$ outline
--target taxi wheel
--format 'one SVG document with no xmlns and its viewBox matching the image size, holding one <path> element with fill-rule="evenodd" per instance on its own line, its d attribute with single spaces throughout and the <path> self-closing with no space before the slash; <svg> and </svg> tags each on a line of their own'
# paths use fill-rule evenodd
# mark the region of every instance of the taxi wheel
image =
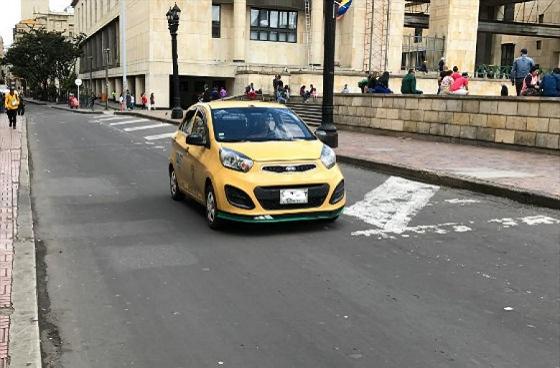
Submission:
<svg viewBox="0 0 560 368">
<path fill-rule="evenodd" d="M 217 202 L 214 190 L 211 184 L 208 184 L 206 190 L 206 219 L 209 227 L 214 230 L 218 229 L 223 225 L 223 221 L 217 217 L 218 210 L 217 206 Z"/>
<path fill-rule="evenodd" d="M 170 173 L 170 188 L 171 198 L 176 201 L 179 201 L 183 199 L 183 194 L 180 190 L 176 174 L 173 168 L 171 168 Z"/>
</svg>

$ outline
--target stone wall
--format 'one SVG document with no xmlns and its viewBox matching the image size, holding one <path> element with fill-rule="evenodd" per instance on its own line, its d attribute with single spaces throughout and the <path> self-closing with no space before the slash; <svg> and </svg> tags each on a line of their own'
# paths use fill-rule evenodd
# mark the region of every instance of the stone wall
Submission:
<svg viewBox="0 0 560 368">
<path fill-rule="evenodd" d="M 477 97 L 473 96 L 455 97 L 388 95 L 372 95 L 352 94 L 346 95 L 336 94 L 335 98 L 334 115 L 335 124 L 340 126 L 372 128 L 400 132 L 405 132 L 498 143 L 537 147 L 558 150 L 560 142 L 560 98 Z"/>
</svg>

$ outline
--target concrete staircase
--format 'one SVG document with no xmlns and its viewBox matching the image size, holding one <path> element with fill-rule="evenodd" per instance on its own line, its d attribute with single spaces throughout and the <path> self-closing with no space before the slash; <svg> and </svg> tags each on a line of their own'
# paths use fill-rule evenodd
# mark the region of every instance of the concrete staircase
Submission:
<svg viewBox="0 0 560 368">
<path fill-rule="evenodd" d="M 309 99 L 307 103 L 303 103 L 302 97 L 291 97 L 290 100 L 286 105 L 294 112 L 306 123 L 310 126 L 319 126 L 321 122 L 322 116 L 322 105 L 320 99 L 315 100 Z"/>
</svg>

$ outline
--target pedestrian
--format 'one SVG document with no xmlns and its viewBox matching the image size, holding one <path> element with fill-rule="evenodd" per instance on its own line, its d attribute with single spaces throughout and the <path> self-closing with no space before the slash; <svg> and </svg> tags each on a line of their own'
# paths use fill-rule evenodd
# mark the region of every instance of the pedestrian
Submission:
<svg viewBox="0 0 560 368">
<path fill-rule="evenodd" d="M 314 100 L 318 99 L 316 98 L 318 97 L 316 88 L 312 85 L 314 84 L 310 84 L 309 96 L 310 95 L 313 99 Z"/>
<path fill-rule="evenodd" d="M 3 92 L 0 92 L 0 113 L 4 113 L 5 109 L 4 103 L 5 101 L 5 97 Z"/>
<path fill-rule="evenodd" d="M 217 86 L 215 86 L 212 88 L 211 95 L 211 100 L 216 100 L 220 98 L 219 92 Z"/>
<path fill-rule="evenodd" d="M 468 73 L 464 72 L 460 77 L 454 80 L 449 89 L 450 94 L 461 95 L 468 95 Z"/>
<path fill-rule="evenodd" d="M 20 97 L 20 103 L 17 110 L 17 115 L 23 116 L 25 113 L 25 104 L 23 98 Z"/>
<path fill-rule="evenodd" d="M 556 67 L 558 68 L 554 68 L 552 72 L 544 76 L 541 83 L 542 96 L 547 97 L 560 97 L 560 68 Z"/>
<path fill-rule="evenodd" d="M 131 94 L 130 99 L 130 110 L 134 110 L 135 106 L 135 98 L 133 94 Z"/>
<path fill-rule="evenodd" d="M 416 89 L 416 82 L 415 73 L 414 69 L 409 69 L 407 75 L 403 78 L 401 86 L 401 93 L 404 94 L 422 94 L 423 92 L 421 91 Z"/>
<path fill-rule="evenodd" d="M 347 84 L 345 84 L 341 92 L 341 93 L 346 94 L 350 93 L 349 89 Z"/>
<path fill-rule="evenodd" d="M 519 57 L 514 60 L 510 77 L 512 83 L 516 88 L 517 97 L 521 95 L 521 91 L 523 86 L 523 82 L 525 78 L 535 64 L 532 58 L 528 57 L 526 48 L 522 48 L 520 57 Z"/>
<path fill-rule="evenodd" d="M 426 74 L 428 72 L 427 63 L 426 65 L 426 60 L 423 60 L 419 68 L 417 69 L 420 71 Z"/>
<path fill-rule="evenodd" d="M 142 110 L 148 110 L 148 99 L 144 92 L 142 92 L 141 97 Z"/>
<path fill-rule="evenodd" d="M 462 76 L 460 72 L 459 74 L 459 68 L 456 66 L 454 66 L 452 70 L 453 70 L 453 72 L 451 76 L 454 80 L 460 78 Z"/>
<path fill-rule="evenodd" d="M 121 91 L 119 98 L 120 111 L 123 112 L 125 108 L 125 100 L 123 96 L 123 94 Z"/>
<path fill-rule="evenodd" d="M 224 99 L 223 98 L 227 97 L 228 94 L 227 91 L 224 86 L 221 86 L 219 93 L 220 97 L 220 98 Z"/>
<path fill-rule="evenodd" d="M 443 70 L 439 72 L 438 83 L 438 90 L 437 94 L 440 94 L 441 88 L 441 84 L 443 80 L 447 74 L 448 69 L 447 66 L 444 65 L 443 68 Z M 453 73 L 449 73 L 450 76 Z"/>
<path fill-rule="evenodd" d="M 377 76 L 375 75 L 376 74 L 370 73 L 368 77 L 367 88 L 367 92 L 370 93 L 374 93 L 375 88 L 377 84 Z"/>
<path fill-rule="evenodd" d="M 438 69 L 440 73 L 444 71 L 445 69 L 445 58 L 443 57 L 442 56 L 438 64 Z"/>
<path fill-rule="evenodd" d="M 113 89 L 112 94 L 112 99 L 115 103 L 117 101 L 116 98 L 116 93 Z"/>
<path fill-rule="evenodd" d="M 153 91 L 150 95 L 150 109 L 155 110 L 155 97 Z"/>
<path fill-rule="evenodd" d="M 129 110 L 131 109 L 131 104 L 132 98 L 131 94 L 129 90 L 126 91 L 125 101 L 126 105 L 126 109 Z"/>
<path fill-rule="evenodd" d="M 500 95 L 503 96 L 507 96 L 509 95 L 509 91 L 507 86 L 504 83 L 501 87 L 501 90 Z"/>
<path fill-rule="evenodd" d="M 13 86 L 10 86 L 9 92 L 5 97 L 4 105 L 6 109 L 8 117 L 9 122 L 9 126 L 16 130 L 17 116 L 17 112 L 20 102 L 19 96 L 16 94 Z"/>
<path fill-rule="evenodd" d="M 522 85 L 521 96 L 540 96 L 540 82 L 538 77 L 539 73 L 539 67 L 535 65 L 531 67 L 530 71 L 524 79 Z"/>
<path fill-rule="evenodd" d="M 446 95 L 450 93 L 450 88 L 453 83 L 454 83 L 454 79 L 451 76 L 453 72 L 451 70 L 447 70 L 443 72 L 443 77 L 440 85 L 438 94 L 441 95 Z"/>
<path fill-rule="evenodd" d="M 380 85 L 386 89 L 389 89 L 389 81 L 390 75 L 388 71 L 385 71 L 381 76 L 378 80 L 378 85 Z"/>
</svg>

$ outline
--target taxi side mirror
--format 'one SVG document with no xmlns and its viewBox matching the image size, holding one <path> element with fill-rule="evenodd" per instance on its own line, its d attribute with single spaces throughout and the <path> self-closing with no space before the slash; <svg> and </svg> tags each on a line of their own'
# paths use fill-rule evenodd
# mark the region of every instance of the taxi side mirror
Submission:
<svg viewBox="0 0 560 368">
<path fill-rule="evenodd" d="M 186 143 L 192 145 L 201 146 L 205 145 L 204 138 L 203 136 L 199 134 L 194 133 L 189 135 L 188 135 L 186 139 Z"/>
</svg>

